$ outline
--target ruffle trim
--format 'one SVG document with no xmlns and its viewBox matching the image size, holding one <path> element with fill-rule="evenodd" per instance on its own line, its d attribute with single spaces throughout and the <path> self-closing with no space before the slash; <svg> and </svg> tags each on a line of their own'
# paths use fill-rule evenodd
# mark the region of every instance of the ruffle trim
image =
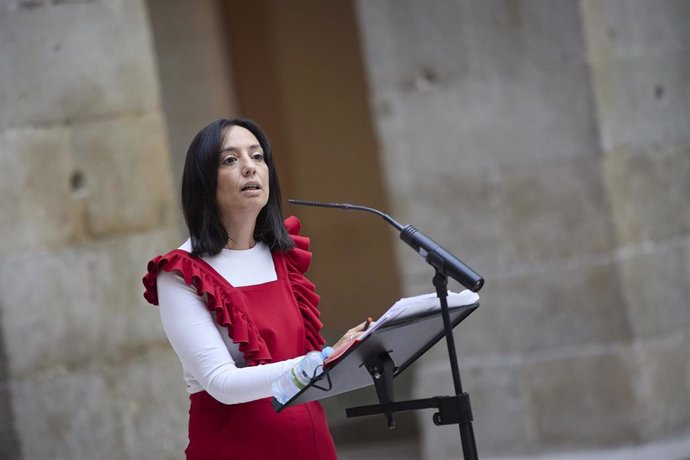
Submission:
<svg viewBox="0 0 690 460">
<path fill-rule="evenodd" d="M 296 217 L 291 216 L 284 222 L 289 235 L 297 246 L 285 254 L 288 278 L 304 321 L 307 351 L 316 350 L 321 350 L 325 342 L 320 333 L 323 325 L 319 318 L 320 314 L 318 307 L 320 297 L 315 291 L 315 285 L 303 275 L 309 268 L 312 254 L 308 251 L 310 238 L 299 235 L 300 223 Z"/>
<path fill-rule="evenodd" d="M 239 291 L 224 288 L 207 270 L 204 266 L 205 262 L 196 260 L 185 251 L 179 250 L 174 250 L 165 255 L 154 258 L 148 265 L 147 273 L 142 280 L 146 289 L 144 296 L 151 304 L 158 305 L 157 284 L 157 278 L 162 269 L 167 272 L 177 272 L 183 279 L 186 284 L 195 288 L 198 295 L 205 298 L 209 310 L 214 313 L 217 324 L 227 327 L 229 337 L 238 345 L 248 365 L 257 365 L 271 362 L 272 358 L 267 346 L 247 311 L 244 298 Z"/>
<path fill-rule="evenodd" d="M 198 295 L 205 298 L 209 310 L 214 313 L 217 324 L 227 327 L 229 336 L 239 347 L 248 365 L 257 365 L 271 362 L 272 358 L 267 346 L 250 316 L 244 297 L 238 290 L 225 286 L 210 273 L 204 261 L 191 257 L 186 251 L 174 250 L 164 255 L 158 256 L 149 262 L 147 272 L 142 281 L 145 287 L 144 298 L 153 305 L 158 305 L 157 278 L 161 270 L 180 274 L 186 284 L 195 288 Z M 310 264 L 309 238 L 299 235 L 300 223 L 296 217 L 290 217 L 284 221 L 289 234 L 295 243 L 296 247 L 284 254 L 289 281 L 305 326 L 306 351 L 320 350 L 326 342 L 320 334 L 323 325 L 319 319 L 318 303 L 320 298 L 315 291 L 315 285 L 304 276 Z"/>
</svg>

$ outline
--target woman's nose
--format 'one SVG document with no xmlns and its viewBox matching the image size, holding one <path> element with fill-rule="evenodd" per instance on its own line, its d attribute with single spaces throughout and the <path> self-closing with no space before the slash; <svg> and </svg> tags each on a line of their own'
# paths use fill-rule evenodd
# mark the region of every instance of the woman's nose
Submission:
<svg viewBox="0 0 690 460">
<path fill-rule="evenodd" d="M 243 167 L 242 172 L 244 176 L 250 176 L 254 174 L 255 172 L 255 165 L 250 161 L 245 161 L 243 165 Z"/>
</svg>

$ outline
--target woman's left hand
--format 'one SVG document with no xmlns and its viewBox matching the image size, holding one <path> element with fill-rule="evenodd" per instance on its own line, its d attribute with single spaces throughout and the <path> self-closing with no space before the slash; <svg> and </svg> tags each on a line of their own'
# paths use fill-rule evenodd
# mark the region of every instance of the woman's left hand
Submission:
<svg viewBox="0 0 690 460">
<path fill-rule="evenodd" d="M 336 343 L 333 347 L 336 352 L 340 346 L 344 346 L 349 344 L 356 339 L 363 333 L 367 323 L 367 321 L 365 321 L 360 324 L 348 330 Z"/>
</svg>

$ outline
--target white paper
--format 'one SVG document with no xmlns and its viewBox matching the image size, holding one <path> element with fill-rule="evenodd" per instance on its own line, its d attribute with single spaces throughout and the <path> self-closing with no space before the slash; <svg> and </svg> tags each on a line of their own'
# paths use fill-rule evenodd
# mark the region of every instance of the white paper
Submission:
<svg viewBox="0 0 690 460">
<path fill-rule="evenodd" d="M 357 339 L 362 340 L 368 335 L 385 324 L 391 321 L 429 312 L 440 311 L 440 302 L 435 292 L 412 297 L 402 298 L 393 305 L 376 321 L 371 323 L 370 327 Z M 460 293 L 448 291 L 448 296 L 447 298 L 449 309 L 474 304 L 479 300 L 479 295 L 469 290 L 465 290 Z"/>
</svg>

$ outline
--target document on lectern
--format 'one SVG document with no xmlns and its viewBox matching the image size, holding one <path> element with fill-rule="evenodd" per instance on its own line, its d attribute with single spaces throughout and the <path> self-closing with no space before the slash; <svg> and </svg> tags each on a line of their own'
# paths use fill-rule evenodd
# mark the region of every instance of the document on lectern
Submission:
<svg viewBox="0 0 690 460">
<path fill-rule="evenodd" d="M 399 375 L 443 338 L 447 331 L 446 322 L 442 320 L 435 294 L 406 298 L 384 313 L 377 323 L 372 322 L 370 326 L 371 330 L 362 340 L 353 340 L 337 348 L 323 365 L 323 373 L 314 379 L 287 402 L 281 405 L 274 397 L 273 404 L 278 413 L 286 407 L 333 396 L 367 386 L 378 381 L 372 371 L 378 364 L 387 364 L 386 373 L 390 374 L 390 363 L 393 363 L 393 379 Z M 479 307 L 478 295 L 471 293 L 450 293 L 449 302 L 450 329 L 455 328 Z"/>
<path fill-rule="evenodd" d="M 431 293 L 410 297 L 400 299 L 394 304 L 375 322 L 359 337 L 360 341 L 379 328 L 394 320 L 399 320 L 436 311 L 440 311 L 440 302 L 435 292 Z M 449 308 L 464 306 L 476 303 L 479 299 L 479 295 L 469 290 L 465 290 L 460 293 L 448 292 L 447 302 Z"/>
<path fill-rule="evenodd" d="M 397 321 L 438 311 L 441 309 L 440 302 L 435 292 L 406 298 L 402 298 L 395 303 L 377 320 L 371 323 L 370 327 L 354 341 L 338 348 L 333 353 L 325 362 L 326 367 L 331 363 L 338 360 L 347 350 L 364 340 L 366 337 L 387 324 Z M 477 303 L 480 296 L 476 293 L 468 290 L 464 290 L 459 293 L 448 291 L 448 295 L 447 300 L 449 309 L 470 305 Z"/>
</svg>

